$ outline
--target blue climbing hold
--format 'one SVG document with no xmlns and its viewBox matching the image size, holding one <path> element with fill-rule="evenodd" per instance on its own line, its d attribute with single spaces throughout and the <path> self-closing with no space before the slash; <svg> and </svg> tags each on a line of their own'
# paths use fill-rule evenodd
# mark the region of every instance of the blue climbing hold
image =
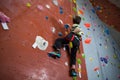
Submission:
<svg viewBox="0 0 120 80">
<path fill-rule="evenodd" d="M 64 28 L 68 29 L 70 27 L 69 24 L 65 24 L 64 27 Z"/>
<path fill-rule="evenodd" d="M 105 58 L 103 58 L 105 64 L 106 63 L 107 65 L 108 61 L 106 58 Z"/>
<path fill-rule="evenodd" d="M 58 32 L 58 35 L 61 36 L 63 35 L 62 32 Z"/>
<path fill-rule="evenodd" d="M 103 63 L 104 60 L 103 57 L 100 57 L 100 59 Z"/>
<path fill-rule="evenodd" d="M 90 10 L 93 11 L 91 12 L 95 13 L 95 9 L 94 8 Z"/>
<path fill-rule="evenodd" d="M 59 10 L 60 14 L 63 14 L 63 8 L 61 7 L 59 7 Z"/>
<path fill-rule="evenodd" d="M 110 34 L 110 32 L 108 28 L 105 28 L 104 32 L 108 35 Z"/>
<path fill-rule="evenodd" d="M 48 20 L 48 16 L 46 16 L 45 19 Z"/>
</svg>

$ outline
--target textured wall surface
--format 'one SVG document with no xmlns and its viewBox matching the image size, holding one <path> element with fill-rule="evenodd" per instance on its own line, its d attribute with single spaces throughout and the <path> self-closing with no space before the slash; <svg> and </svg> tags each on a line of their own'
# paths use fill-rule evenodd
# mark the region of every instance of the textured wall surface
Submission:
<svg viewBox="0 0 120 80">
<path fill-rule="evenodd" d="M 87 70 L 88 76 L 88 80 L 119 80 L 120 78 L 120 48 L 118 44 L 113 36 L 113 34 L 115 34 L 114 36 L 119 37 L 119 31 L 117 34 L 116 30 L 114 33 L 113 31 L 113 29 L 110 29 L 108 28 L 109 26 L 100 20 L 98 16 L 96 14 L 96 10 L 94 9 L 89 1 L 90 0 L 77 0 L 77 9 L 79 14 L 82 18 L 82 22 L 80 26 L 82 29 L 84 33 L 83 38 L 83 45 L 84 51 L 86 58 L 85 57 Z M 86 23 L 88 24 L 87 26 L 85 25 Z M 117 38 L 118 41 L 120 38 Z M 82 10 L 82 15 L 81 13 Z M 97 71 L 98 69 L 98 73 Z"/>
<path fill-rule="evenodd" d="M 58 1 L 58 5 L 54 5 L 53 0 L 0 0 L 0 11 L 4 12 L 7 16 L 9 16 L 11 20 L 8 24 L 9 30 L 4 30 L 0 24 L 0 80 L 72 80 L 72 79 L 69 75 L 69 57 L 66 52 L 62 48 L 61 51 L 62 55 L 60 59 L 54 59 L 50 57 L 48 57 L 47 53 L 52 51 L 52 45 L 54 42 L 56 38 L 60 37 L 62 36 L 58 36 L 59 32 L 63 34 L 62 38 L 65 34 L 65 29 L 63 25 L 68 24 L 72 25 L 72 17 L 75 13 L 76 12 L 72 9 L 74 8 L 75 10 L 75 3 L 69 0 L 56 0 Z M 35 42 L 36 36 L 40 36 L 44 38 L 44 39 L 48 41 L 48 46 L 46 50 L 41 50 L 37 48 L 32 48 L 33 43 Z M 81 65 L 82 69 L 82 80 L 87 80 L 87 75 L 86 70 L 85 61 L 82 57 L 81 59 L 82 63 Z M 83 51 L 82 48 L 82 43 L 81 46 L 81 51 Z M 81 55 L 79 54 L 78 54 L 80 59 Z M 76 71 L 78 71 L 78 68 L 76 68 Z M 80 79 L 79 76 L 78 79 Z"/>
</svg>

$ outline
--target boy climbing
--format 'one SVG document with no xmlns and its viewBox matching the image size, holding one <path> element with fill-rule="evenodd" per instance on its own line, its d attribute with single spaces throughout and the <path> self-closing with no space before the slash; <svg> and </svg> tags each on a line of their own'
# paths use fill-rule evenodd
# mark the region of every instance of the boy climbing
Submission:
<svg viewBox="0 0 120 80">
<path fill-rule="evenodd" d="M 71 44 L 70 48 L 69 46 L 70 60 L 70 76 L 74 77 L 78 75 L 77 74 L 75 70 L 76 66 L 76 55 L 77 51 L 79 48 L 81 38 L 81 34 L 82 32 L 79 26 L 79 25 L 81 21 L 81 17 L 77 16 L 74 16 L 73 19 L 73 25 L 69 34 L 68 34 L 63 38 L 58 38 L 56 39 L 54 45 L 53 43 L 53 47 L 54 51 L 53 52 L 49 52 L 48 55 L 53 57 L 56 58 L 56 57 L 59 58 L 61 57 L 60 49 L 65 45 Z M 55 56 L 52 56 L 53 55 Z"/>
</svg>

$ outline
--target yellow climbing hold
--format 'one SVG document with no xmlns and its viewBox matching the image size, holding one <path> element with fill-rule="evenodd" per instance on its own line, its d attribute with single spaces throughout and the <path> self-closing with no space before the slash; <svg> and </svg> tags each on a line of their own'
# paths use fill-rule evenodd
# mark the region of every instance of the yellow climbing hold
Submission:
<svg viewBox="0 0 120 80">
<path fill-rule="evenodd" d="M 69 32 L 65 31 L 65 35 L 69 34 L 67 33 Z"/>
<path fill-rule="evenodd" d="M 73 0 L 73 3 L 76 3 L 76 0 Z"/>
<path fill-rule="evenodd" d="M 88 59 L 91 61 L 93 61 L 93 58 L 91 57 Z"/>
<path fill-rule="evenodd" d="M 28 7 L 31 7 L 31 4 L 29 2 L 25 5 Z"/>
<path fill-rule="evenodd" d="M 78 72 L 81 72 L 81 68 L 78 68 Z"/>
</svg>

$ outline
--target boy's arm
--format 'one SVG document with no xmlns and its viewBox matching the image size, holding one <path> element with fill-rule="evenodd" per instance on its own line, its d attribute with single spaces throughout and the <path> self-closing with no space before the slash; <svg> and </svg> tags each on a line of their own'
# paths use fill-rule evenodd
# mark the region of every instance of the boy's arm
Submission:
<svg viewBox="0 0 120 80">
<path fill-rule="evenodd" d="M 78 27 L 76 27 L 73 32 L 76 34 L 82 31 L 81 30 L 79 27 Z"/>
</svg>

